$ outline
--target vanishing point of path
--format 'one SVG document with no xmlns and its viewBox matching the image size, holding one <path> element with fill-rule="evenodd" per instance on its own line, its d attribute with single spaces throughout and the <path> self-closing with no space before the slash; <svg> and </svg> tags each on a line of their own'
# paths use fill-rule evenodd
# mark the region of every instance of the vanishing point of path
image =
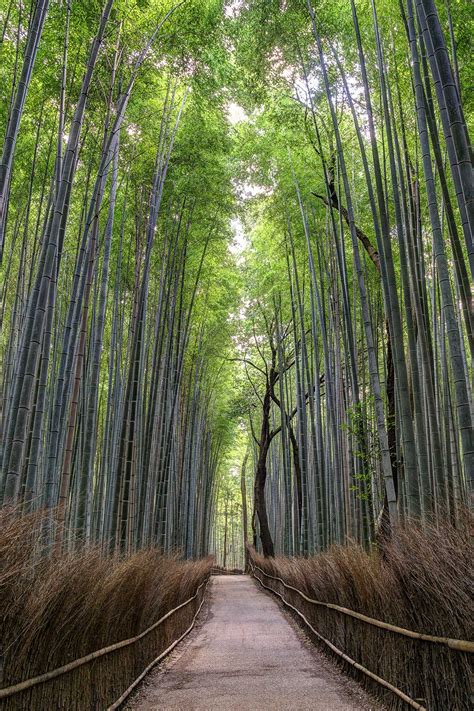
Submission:
<svg viewBox="0 0 474 711">
<path fill-rule="evenodd" d="M 375 705 L 355 683 L 345 677 L 317 650 L 309 643 L 272 597 L 268 595 L 248 576 L 221 576 L 213 578 L 208 589 L 209 603 L 198 626 L 182 644 L 164 666 L 152 672 L 127 708 L 137 711 L 151 711 L 157 709 L 203 710 L 222 711 L 233 710 L 252 711 L 263 710 L 280 711 L 284 710 L 347 711 L 376 709 Z"/>
</svg>

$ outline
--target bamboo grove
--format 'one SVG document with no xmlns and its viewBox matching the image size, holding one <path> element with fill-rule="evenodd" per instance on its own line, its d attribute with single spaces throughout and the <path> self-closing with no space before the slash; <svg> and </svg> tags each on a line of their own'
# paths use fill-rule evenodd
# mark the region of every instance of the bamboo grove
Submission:
<svg viewBox="0 0 474 711">
<path fill-rule="evenodd" d="M 472 282 L 474 272 L 472 163 L 468 129 L 473 114 L 469 96 L 469 7 L 463 0 L 245 0 L 152 0 L 89 2 L 70 0 L 1 1 L 1 101 L 0 233 L 2 261 L 2 470 L 2 505 L 51 511 L 46 541 L 65 549 L 97 542 L 107 551 L 130 553 L 152 544 L 193 558 L 215 549 L 221 562 L 236 564 L 251 536 L 265 554 L 310 554 L 353 538 L 367 547 L 409 521 L 461 524 L 471 496 L 474 460 L 472 381 L 474 352 Z"/>
<path fill-rule="evenodd" d="M 3 504 L 54 510 L 48 536 L 52 543 L 74 546 L 86 541 L 128 553 L 152 542 L 165 551 L 181 547 L 187 556 L 204 554 L 208 546 L 215 475 L 219 462 L 223 426 L 213 390 L 219 375 L 215 354 L 225 338 L 225 310 L 215 308 L 217 301 L 227 302 L 221 286 L 210 280 L 215 263 L 225 264 L 226 202 L 225 126 L 217 97 L 213 105 L 200 85 L 206 72 L 213 73 L 196 38 L 201 31 L 216 35 L 220 16 L 211 8 L 203 16 L 197 3 L 187 8 L 188 33 L 176 29 L 177 5 L 154 3 L 148 12 L 109 0 L 98 13 L 96 3 L 11 3 L 4 8 L 4 87 L 10 78 L 11 94 L 4 103 L 5 140 L 2 161 L 2 233 L 5 237 L 3 296 Z M 206 102 L 207 126 L 200 115 L 200 103 Z M 205 188 L 205 203 L 198 191 Z"/>
<path fill-rule="evenodd" d="M 243 325 L 240 359 L 253 395 L 246 400 L 255 472 L 253 533 L 255 544 L 260 539 L 264 554 L 307 554 L 353 538 L 365 545 L 395 530 L 406 520 L 459 523 L 472 491 L 473 453 L 472 402 L 472 168 L 460 67 L 469 72 L 468 42 L 456 41 L 449 2 L 439 12 L 434 1 L 308 3 L 272 3 L 252 3 L 240 21 L 249 25 L 237 52 L 246 62 L 249 40 L 260 59 L 249 71 L 265 73 L 268 86 L 247 96 L 250 119 L 241 132 L 246 171 L 259 186 L 252 217 L 248 279 L 254 283 L 246 305 L 250 325 Z M 458 22 L 466 7 L 457 2 Z"/>
</svg>

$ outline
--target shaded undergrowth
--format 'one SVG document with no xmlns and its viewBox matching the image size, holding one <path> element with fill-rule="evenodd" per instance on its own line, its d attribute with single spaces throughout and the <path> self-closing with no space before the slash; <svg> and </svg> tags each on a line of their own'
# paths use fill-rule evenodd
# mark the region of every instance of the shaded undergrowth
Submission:
<svg viewBox="0 0 474 711">
<path fill-rule="evenodd" d="M 97 650 L 141 633 L 168 612 L 194 595 L 211 570 L 213 558 L 190 562 L 163 555 L 153 549 L 143 550 L 127 557 L 107 556 L 98 548 L 90 547 L 47 557 L 39 544 L 43 522 L 41 513 L 19 517 L 15 511 L 2 510 L 0 514 L 0 636 L 2 648 L 3 670 L 0 686 L 6 687 L 57 668 Z M 192 620 L 204 591 L 202 587 L 196 600 L 172 616 L 138 643 L 114 652 L 53 680 L 0 702 L 0 708 L 38 708 L 102 709 L 114 701 L 158 654 L 183 633 Z"/>
<path fill-rule="evenodd" d="M 384 544 L 383 550 L 367 552 L 357 545 L 335 546 L 324 553 L 308 558 L 264 558 L 251 549 L 252 561 L 271 575 L 278 576 L 313 599 L 335 604 L 400 627 L 435 636 L 471 640 L 474 636 L 474 603 L 472 593 L 474 587 L 472 539 L 467 525 L 461 530 L 448 526 L 421 529 L 410 525 Z M 270 585 L 303 613 L 319 633 L 350 657 L 395 686 L 427 708 L 438 711 L 470 709 L 470 679 L 472 655 L 430 642 L 405 637 L 327 608 L 310 604 L 276 581 L 265 579 L 265 583 Z M 405 708 L 405 703 L 344 663 L 347 670 L 356 675 L 372 690 L 377 692 L 391 708 Z"/>
</svg>

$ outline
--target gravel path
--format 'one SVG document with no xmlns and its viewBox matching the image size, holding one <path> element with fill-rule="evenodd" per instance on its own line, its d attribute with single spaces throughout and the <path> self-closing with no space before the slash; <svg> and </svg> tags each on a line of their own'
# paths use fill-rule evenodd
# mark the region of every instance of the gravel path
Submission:
<svg viewBox="0 0 474 711">
<path fill-rule="evenodd" d="M 266 710 L 367 711 L 379 709 L 357 684 L 343 675 L 311 644 L 290 617 L 285 614 L 275 600 L 258 588 L 256 583 L 248 576 L 220 576 L 212 579 L 208 593 L 209 601 L 205 607 L 198 625 L 161 667 L 151 673 L 126 708 L 142 711 L 165 709 L 224 711 L 230 710 L 255 711 Z"/>
</svg>

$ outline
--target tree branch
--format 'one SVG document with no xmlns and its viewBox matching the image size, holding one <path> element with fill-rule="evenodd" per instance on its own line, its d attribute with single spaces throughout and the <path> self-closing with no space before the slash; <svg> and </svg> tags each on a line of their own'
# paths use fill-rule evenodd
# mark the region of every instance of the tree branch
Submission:
<svg viewBox="0 0 474 711">
<path fill-rule="evenodd" d="M 357 237 L 362 244 L 369 257 L 380 275 L 381 272 L 380 259 L 378 252 L 372 244 L 368 236 L 355 224 L 355 229 Z M 327 197 L 313 192 L 312 195 L 318 198 L 327 206 L 339 211 L 348 226 L 350 226 L 349 217 L 347 210 L 343 205 L 340 205 L 336 195 L 334 189 L 330 189 L 331 197 L 331 204 Z"/>
<path fill-rule="evenodd" d="M 226 360 L 230 362 L 241 362 L 243 363 L 251 366 L 262 374 L 266 377 L 267 375 L 265 371 L 261 368 L 259 367 L 250 360 L 246 358 L 227 358 Z"/>
</svg>

